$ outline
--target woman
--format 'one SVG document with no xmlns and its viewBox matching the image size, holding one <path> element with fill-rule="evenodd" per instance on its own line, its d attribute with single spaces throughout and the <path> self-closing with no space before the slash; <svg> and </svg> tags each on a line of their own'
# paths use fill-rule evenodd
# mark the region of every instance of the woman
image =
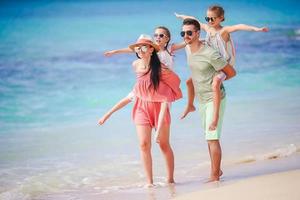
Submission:
<svg viewBox="0 0 300 200">
<path fill-rule="evenodd" d="M 152 158 L 151 151 L 151 134 L 153 127 L 159 135 L 159 145 L 166 161 L 167 175 L 167 183 L 174 183 L 174 158 L 173 151 L 169 143 L 170 129 L 170 124 L 171 120 L 169 108 L 169 103 L 179 99 L 183 96 L 179 87 L 180 83 L 180 80 L 174 72 L 166 68 L 164 68 L 159 59 L 157 53 L 159 50 L 159 46 L 155 44 L 150 36 L 146 35 L 141 35 L 136 42 L 128 47 L 135 52 L 136 52 L 138 59 L 133 62 L 133 68 L 136 74 L 137 80 L 133 90 L 134 104 L 132 114 L 133 120 L 136 126 L 137 134 L 139 139 L 141 156 L 147 179 L 147 186 L 153 186 Z M 132 97 L 127 97 L 127 103 L 131 98 Z"/>
</svg>

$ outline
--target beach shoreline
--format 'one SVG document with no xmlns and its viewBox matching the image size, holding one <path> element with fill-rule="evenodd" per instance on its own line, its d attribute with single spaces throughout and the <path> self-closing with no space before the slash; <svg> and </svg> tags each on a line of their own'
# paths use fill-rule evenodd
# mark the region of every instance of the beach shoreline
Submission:
<svg viewBox="0 0 300 200">
<path fill-rule="evenodd" d="M 222 200 L 229 199 L 233 200 L 238 199 L 249 200 L 258 199 L 287 200 L 298 200 L 300 197 L 299 184 L 300 186 L 300 169 L 292 170 L 257 176 L 240 180 L 231 184 L 224 185 L 215 183 L 215 188 L 190 193 L 178 196 L 174 199 L 179 200 L 188 200 L 205 199 L 207 200 L 224 199 Z"/>
<path fill-rule="evenodd" d="M 223 166 L 224 175 L 221 177 L 221 181 L 217 183 L 205 183 L 208 177 L 208 173 L 203 169 L 196 174 L 186 177 L 180 176 L 175 178 L 176 184 L 174 185 L 169 185 L 155 181 L 155 187 L 151 188 L 129 188 L 107 193 L 91 200 L 96 199 L 100 197 L 104 199 L 111 200 L 121 199 L 123 197 L 127 197 L 132 200 L 147 199 L 151 200 L 166 199 L 184 200 L 205 199 L 247 199 L 273 199 L 277 200 L 286 199 L 289 194 L 293 195 L 292 199 L 299 199 L 300 193 L 294 193 L 289 190 L 294 190 L 297 185 L 299 185 L 300 168 L 300 156 L 299 153 L 286 157 L 261 161 Z M 299 180 L 291 180 L 295 178 Z"/>
<path fill-rule="evenodd" d="M 146 178 L 140 155 L 139 141 L 132 117 L 132 103 L 115 113 L 100 127 L 97 122 L 111 107 L 131 91 L 136 79 L 131 62 L 137 58 L 135 54 L 121 54 L 108 57 L 102 55 L 106 51 L 125 47 L 133 43 L 140 34 L 152 35 L 156 26 L 165 26 L 170 30 L 171 38 L 169 45 L 184 41 L 180 34 L 182 21 L 175 17 L 174 12 L 191 15 L 203 20 L 207 9 L 215 1 L 171 1 L 145 1 L 137 3 L 130 1 L 5 1 L 0 8 L 0 111 L 0 200 L 121 200 L 165 200 L 183 197 L 195 192 L 205 192 L 212 189 L 209 184 L 205 184 L 210 174 L 210 159 L 199 113 L 199 101 L 195 100 L 196 111 L 189 114 L 184 120 L 179 119 L 187 103 L 187 89 L 185 81 L 190 77 L 190 70 L 187 63 L 186 53 L 183 49 L 174 55 L 174 71 L 180 76 L 183 95 L 181 100 L 172 103 L 170 143 L 175 156 L 174 185 L 166 185 L 166 175 L 165 160 L 160 148 L 152 136 L 153 179 L 155 187 L 145 188 Z M 271 30 L 266 33 L 236 32 L 232 34 L 236 50 L 236 77 L 223 83 L 226 90 L 227 102 L 221 134 L 222 158 L 222 167 L 221 188 L 232 186 L 237 191 L 241 182 L 262 176 L 300 169 L 300 94 L 300 29 L 300 16 L 297 10 L 298 2 L 294 1 L 246 1 L 234 1 L 224 0 L 221 5 L 226 11 L 226 25 L 243 23 L 261 27 L 266 26 Z M 206 33 L 202 30 L 199 37 L 204 38 Z M 256 193 L 256 188 L 248 191 Z M 256 14 L 259 9 L 263 15 Z M 152 7 L 151 13 L 146 11 Z"/>
</svg>

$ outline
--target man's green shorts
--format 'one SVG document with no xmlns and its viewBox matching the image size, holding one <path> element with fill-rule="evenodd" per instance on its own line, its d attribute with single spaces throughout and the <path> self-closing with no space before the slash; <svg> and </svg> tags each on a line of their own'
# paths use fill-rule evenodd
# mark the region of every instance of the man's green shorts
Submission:
<svg viewBox="0 0 300 200">
<path fill-rule="evenodd" d="M 199 109 L 201 117 L 202 124 L 203 130 L 204 128 L 205 136 L 206 140 L 216 140 L 220 139 L 221 132 L 222 128 L 223 119 L 225 108 L 226 103 L 226 99 L 225 97 L 221 100 L 220 107 L 219 119 L 218 124 L 216 130 L 212 131 L 209 131 L 209 127 L 212 121 L 213 117 L 214 108 L 213 103 L 212 101 L 204 104 L 200 103 Z"/>
</svg>

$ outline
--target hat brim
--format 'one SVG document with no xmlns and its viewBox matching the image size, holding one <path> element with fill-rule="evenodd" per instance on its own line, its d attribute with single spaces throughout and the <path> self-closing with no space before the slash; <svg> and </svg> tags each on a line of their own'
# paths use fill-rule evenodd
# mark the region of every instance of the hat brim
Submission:
<svg viewBox="0 0 300 200">
<path fill-rule="evenodd" d="M 148 45 L 153 47 L 157 52 L 160 51 L 160 47 L 157 45 L 153 43 L 149 42 L 137 42 L 137 43 L 130 45 L 129 44 L 129 48 L 133 50 L 134 52 L 134 47 L 141 45 Z"/>
</svg>

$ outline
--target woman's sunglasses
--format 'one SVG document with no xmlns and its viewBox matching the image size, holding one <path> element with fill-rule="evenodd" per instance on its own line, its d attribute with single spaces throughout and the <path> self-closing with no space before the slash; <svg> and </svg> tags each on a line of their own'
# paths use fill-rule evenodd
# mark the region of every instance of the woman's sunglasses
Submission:
<svg viewBox="0 0 300 200">
<path fill-rule="evenodd" d="M 207 22 L 211 22 L 209 21 L 214 22 L 215 21 L 217 17 L 205 17 L 205 19 Z"/>
<path fill-rule="evenodd" d="M 162 38 L 166 35 L 164 34 L 156 34 L 155 32 L 154 36 L 155 38 L 160 37 L 158 38 Z"/>
<path fill-rule="evenodd" d="M 180 33 L 181 37 L 184 37 L 186 33 L 188 36 L 192 36 L 193 35 L 193 31 L 189 30 L 187 31 L 181 31 Z"/>
<path fill-rule="evenodd" d="M 137 53 L 141 52 L 146 53 L 148 49 L 148 46 L 142 45 L 144 46 L 138 46 L 134 48 L 134 51 Z"/>
</svg>

